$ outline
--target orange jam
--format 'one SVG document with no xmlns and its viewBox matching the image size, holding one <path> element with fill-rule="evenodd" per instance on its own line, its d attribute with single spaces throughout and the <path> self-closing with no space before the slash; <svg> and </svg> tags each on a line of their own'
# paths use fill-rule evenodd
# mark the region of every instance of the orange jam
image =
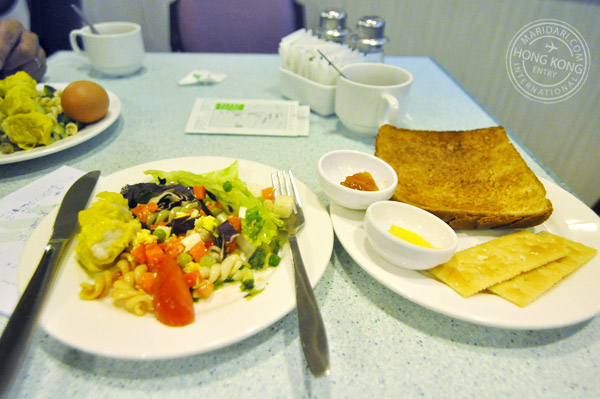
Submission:
<svg viewBox="0 0 600 399">
<path fill-rule="evenodd" d="M 378 191 L 378 188 L 372 176 L 369 172 L 360 172 L 353 175 L 346 177 L 345 181 L 341 182 L 341 185 L 354 189 L 361 191 Z"/>
</svg>

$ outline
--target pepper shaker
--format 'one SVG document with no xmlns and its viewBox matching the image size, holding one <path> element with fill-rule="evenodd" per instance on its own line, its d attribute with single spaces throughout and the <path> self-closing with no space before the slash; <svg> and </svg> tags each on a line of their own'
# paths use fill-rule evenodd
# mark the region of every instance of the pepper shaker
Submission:
<svg viewBox="0 0 600 399">
<path fill-rule="evenodd" d="M 385 22 L 383 18 L 376 16 L 364 16 L 357 21 L 357 34 L 352 36 L 350 41 L 351 47 L 357 50 L 366 56 L 365 61 L 376 62 L 383 62 L 384 58 L 384 44 L 387 43 L 388 39 L 384 34 L 385 26 Z"/>
<path fill-rule="evenodd" d="M 320 22 L 318 30 L 318 36 L 324 40 L 331 41 L 343 44 L 347 41 L 348 31 L 346 27 L 346 14 L 345 10 L 337 8 L 338 9 L 329 9 L 321 11 L 320 16 Z"/>
</svg>

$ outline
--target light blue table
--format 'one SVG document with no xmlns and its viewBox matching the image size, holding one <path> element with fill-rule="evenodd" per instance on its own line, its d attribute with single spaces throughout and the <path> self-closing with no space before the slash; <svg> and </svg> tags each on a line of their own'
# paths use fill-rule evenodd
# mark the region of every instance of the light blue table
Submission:
<svg viewBox="0 0 600 399">
<path fill-rule="evenodd" d="M 36 333 L 28 356 L 9 398 L 229 398 L 240 397 L 267 398 L 499 397 L 579 397 L 584 398 L 599 397 L 600 321 L 596 319 L 566 328 L 535 332 L 484 327 L 446 317 L 415 304 L 390 291 L 366 274 L 349 256 L 336 239 L 331 263 L 315 289 L 329 337 L 332 374 L 327 378 L 313 379 L 306 368 L 298 337 L 295 311 L 253 337 L 214 352 L 179 359 L 150 362 L 115 360 L 90 355 L 60 344 L 40 329 Z M 85 60 L 70 52 L 59 52 L 50 58 L 47 81 L 66 82 L 81 79 L 96 80 L 122 100 L 122 115 L 111 128 L 89 141 L 47 157 L 0 166 L 0 198 L 65 164 L 86 171 L 101 168 L 103 176 L 140 163 L 165 158 L 208 155 L 249 159 L 280 168 L 289 168 L 329 206 L 316 181 L 316 164 L 321 154 L 334 149 L 352 149 L 374 153 L 374 139 L 351 137 L 334 116 L 325 118 L 311 113 L 310 136 L 298 138 L 184 135 L 183 131 L 195 98 L 209 97 L 280 99 L 278 84 L 279 57 L 266 55 L 147 54 L 142 73 L 122 79 L 106 79 L 91 73 Z M 407 127 L 423 129 L 471 129 L 499 124 L 433 60 L 426 57 L 388 57 L 385 61 L 408 69 L 415 76 Z M 176 83 L 194 68 L 228 74 L 228 78 L 218 85 L 181 87 Z M 514 142 L 537 175 L 555 179 L 517 140 Z M 0 316 L 0 328 L 4 328 L 7 319 Z"/>
</svg>

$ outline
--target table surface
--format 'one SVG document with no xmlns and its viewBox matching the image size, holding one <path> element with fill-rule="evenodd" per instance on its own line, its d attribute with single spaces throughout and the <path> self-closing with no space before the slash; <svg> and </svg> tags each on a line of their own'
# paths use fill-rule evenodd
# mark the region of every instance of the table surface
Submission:
<svg viewBox="0 0 600 399">
<path fill-rule="evenodd" d="M 299 341 L 295 309 L 262 332 L 233 345 L 212 352 L 176 359 L 153 361 L 114 360 L 84 353 L 59 343 L 41 329 L 36 332 L 30 351 L 9 397 L 35 398 L 64 397 L 156 398 L 177 397 L 350 398 L 395 397 L 600 397 L 599 369 L 600 347 L 598 340 L 600 325 L 598 318 L 570 327 L 539 331 L 509 330 L 472 324 L 433 312 L 401 297 L 374 280 L 353 261 L 336 238 L 331 261 L 315 291 L 327 329 L 332 369 L 330 377 L 314 379 L 306 367 Z M 142 72 L 129 77 L 113 79 L 96 75 L 81 56 L 66 51 L 51 56 L 46 82 L 68 82 L 80 79 L 95 80 L 117 95 L 122 103 L 122 114 L 112 126 L 93 139 L 66 150 L 37 159 L 0 166 L 0 198 L 66 164 L 84 171 L 101 169 L 104 176 L 125 168 L 158 159 L 188 156 L 225 156 L 256 161 L 278 168 L 291 168 L 328 208 L 329 202 L 317 184 L 316 167 L 319 156 L 333 149 L 350 149 L 374 153 L 374 138 L 352 136 L 334 116 L 322 117 L 311 112 L 309 137 L 281 137 L 184 134 L 184 128 L 196 97 L 280 99 L 278 73 L 280 57 L 273 55 L 193 54 L 147 53 Z M 430 57 L 388 57 L 385 62 L 403 67 L 415 75 L 406 127 L 418 129 L 463 130 L 499 124 Z M 204 69 L 229 75 L 222 83 L 211 85 L 182 87 L 176 83 L 192 69 Z M 556 180 L 555 176 L 535 159 L 532 153 L 511 136 L 530 167 L 540 176 Z M 1 330 L 8 320 L 0 315 Z"/>
</svg>

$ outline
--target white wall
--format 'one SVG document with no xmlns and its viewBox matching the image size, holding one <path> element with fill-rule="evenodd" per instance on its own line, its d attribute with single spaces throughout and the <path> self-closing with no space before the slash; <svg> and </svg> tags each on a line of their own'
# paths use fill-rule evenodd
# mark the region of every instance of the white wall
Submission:
<svg viewBox="0 0 600 399">
<path fill-rule="evenodd" d="M 600 197 L 600 2 L 595 0 L 454 0 L 436 1 L 432 0 L 410 1 L 384 0 L 367 1 L 357 0 L 304 0 L 308 27 L 318 27 L 318 14 L 321 9 L 333 6 L 342 7 L 348 12 L 348 27 L 354 27 L 358 18 L 365 15 L 383 16 L 387 23 L 386 34 L 391 39 L 386 49 L 388 54 L 403 55 L 431 55 L 458 80 L 493 116 L 531 149 L 533 153 L 547 165 L 590 206 Z M 562 103 L 544 104 L 525 99 L 511 84 L 505 66 L 505 57 L 511 38 L 527 23 L 546 18 L 561 20 L 571 25 L 581 33 L 589 47 L 591 57 L 589 74 L 585 84 L 577 94 Z"/>
</svg>

